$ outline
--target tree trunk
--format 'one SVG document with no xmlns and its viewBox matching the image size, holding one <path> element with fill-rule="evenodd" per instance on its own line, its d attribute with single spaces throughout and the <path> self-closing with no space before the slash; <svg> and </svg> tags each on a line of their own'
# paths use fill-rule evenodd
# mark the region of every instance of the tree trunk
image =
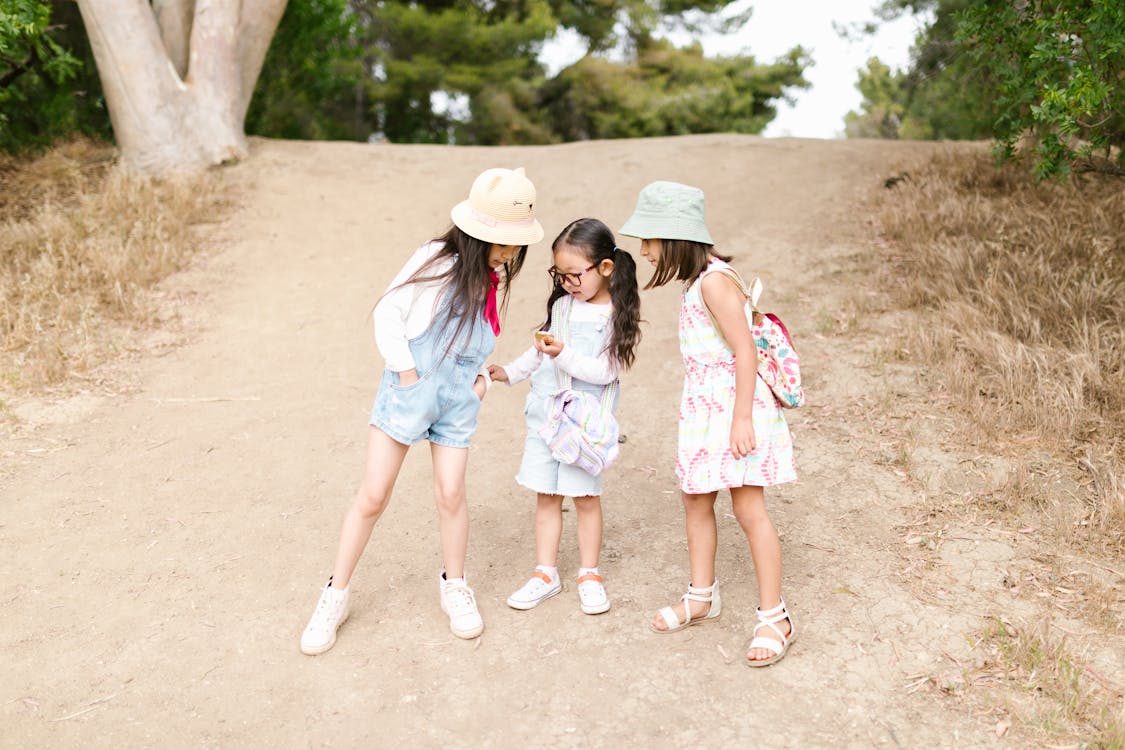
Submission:
<svg viewBox="0 0 1125 750">
<path fill-rule="evenodd" d="M 168 56 L 180 78 L 187 76 L 189 57 L 189 42 L 193 18 L 194 4 L 191 0 L 153 0 L 152 6 Z"/>
<path fill-rule="evenodd" d="M 208 166 L 245 157 L 247 150 L 243 121 L 270 42 L 285 7 L 285 0 L 157 0 L 152 6 L 145 0 L 77 0 L 100 75 L 114 131 L 125 165 L 140 172 L 159 175 L 202 170 Z"/>
</svg>

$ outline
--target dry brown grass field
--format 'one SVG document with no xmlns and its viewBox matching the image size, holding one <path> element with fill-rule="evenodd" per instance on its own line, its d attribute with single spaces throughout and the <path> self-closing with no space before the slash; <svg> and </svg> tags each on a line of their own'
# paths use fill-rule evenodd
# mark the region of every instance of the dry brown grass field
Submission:
<svg viewBox="0 0 1125 750">
<path fill-rule="evenodd" d="M 0 154 L 0 299 L 0 381 L 13 390 L 38 389 L 83 377 L 95 366 L 130 346 L 128 330 L 160 324 L 151 291 L 155 284 L 186 265 L 201 242 L 200 225 L 219 219 L 225 207 L 215 174 L 176 182 L 157 182 L 131 177 L 113 168 L 117 156 L 114 148 L 83 139 L 60 145 L 41 156 L 20 159 Z"/>
<path fill-rule="evenodd" d="M 0 510 L 0 654 L 0 747 L 412 747 L 473 748 L 732 747 L 1125 748 L 1125 192 L 1119 179 L 1036 184 L 1014 167 L 995 169 L 984 145 L 781 139 L 715 135 L 536 147 L 462 148 L 253 140 L 250 160 L 184 184 L 135 181 L 115 171 L 113 149 L 81 141 L 34 160 L 0 160 Z M 503 600 L 526 576 L 534 501 L 511 480 L 522 447 L 521 389 L 492 389 L 470 455 L 470 573 L 487 627 L 479 641 L 452 639 L 435 601 L 436 529 L 426 451 L 414 449 L 357 574 L 352 615 L 331 652 L 312 659 L 297 652 L 297 638 L 322 583 L 366 443 L 366 419 L 381 363 L 370 337 L 370 306 L 415 246 L 446 227 L 449 209 L 482 168 L 525 165 L 548 236 L 582 214 L 619 226 L 647 181 L 672 178 L 705 188 L 710 231 L 744 274 L 764 279 L 763 306 L 783 316 L 800 350 L 810 405 L 790 414 L 801 481 L 767 493 L 785 552 L 784 590 L 802 636 L 784 661 L 764 671 L 742 667 L 755 598 L 750 555 L 721 496 L 718 564 L 724 587 L 722 621 L 672 636 L 650 636 L 646 619 L 679 596 L 687 575 L 680 506 L 671 464 L 681 373 L 676 333 L 677 289 L 644 293 L 645 334 L 634 369 L 623 378 L 619 417 L 629 439 L 606 485 L 604 570 L 614 609 L 594 619 L 576 611 L 573 586 L 530 614 L 507 609 Z M 547 242 L 539 245 L 515 285 L 496 360 L 522 352 L 546 293 Z M 560 568 L 573 567 L 573 513 L 567 512 Z"/>
<path fill-rule="evenodd" d="M 1052 611 L 1061 610 L 1100 632 L 1125 634 L 1125 372 L 1125 180 L 1115 176 L 1081 176 L 1065 182 L 1036 182 L 1020 163 L 998 166 L 984 153 L 948 153 L 903 166 L 906 176 L 878 197 L 886 260 L 878 270 L 893 304 L 918 313 L 924 323 L 899 335 L 889 349 L 895 358 L 919 364 L 936 400 L 959 414 L 955 433 L 970 453 L 1000 454 L 1005 465 L 992 481 L 969 492 L 931 491 L 920 512 L 931 532 L 954 517 L 1003 526 L 1039 540 L 1028 568 L 1005 582 L 1012 589 L 1051 605 L 1018 625 L 998 615 L 976 635 L 990 656 L 986 672 L 1006 683 L 1050 698 L 1043 704 L 1022 706 L 1024 722 L 1046 729 L 1096 727 L 1089 747 L 1125 747 L 1121 669 L 1103 676 L 1070 651 L 1065 632 L 1051 632 Z M 902 463 L 912 464 L 907 447 Z"/>
</svg>

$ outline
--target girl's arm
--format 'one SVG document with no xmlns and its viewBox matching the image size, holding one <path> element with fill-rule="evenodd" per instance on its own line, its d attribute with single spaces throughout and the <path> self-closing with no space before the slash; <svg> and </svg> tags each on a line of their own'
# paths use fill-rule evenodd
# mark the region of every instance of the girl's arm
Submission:
<svg viewBox="0 0 1125 750">
<path fill-rule="evenodd" d="M 618 369 L 613 364 L 607 352 L 594 356 L 586 355 L 579 352 L 573 346 L 563 346 L 561 350 L 555 357 L 555 364 L 576 379 L 597 385 L 606 385 L 614 381 L 618 376 Z"/>
<path fill-rule="evenodd" d="M 541 362 L 541 354 L 533 347 L 527 350 L 516 359 L 504 366 L 490 365 L 488 370 L 493 380 L 513 385 L 526 379 L 538 368 Z"/>
<path fill-rule="evenodd" d="M 752 413 L 757 374 L 757 355 L 745 312 L 746 297 L 728 276 L 721 273 L 712 273 L 704 276 L 701 286 L 703 301 L 715 318 L 721 333 L 734 353 L 735 363 L 736 390 L 731 431 L 731 451 L 735 458 L 741 458 L 756 449 L 756 440 L 753 427 Z"/>
<path fill-rule="evenodd" d="M 403 283 L 442 247 L 439 243 L 429 243 L 418 248 L 392 281 L 385 293 L 375 306 L 373 313 L 374 333 L 377 346 L 385 361 L 387 369 L 400 373 L 404 385 L 416 379 L 415 364 L 408 342 L 407 323 L 416 300 L 418 284 Z"/>
</svg>

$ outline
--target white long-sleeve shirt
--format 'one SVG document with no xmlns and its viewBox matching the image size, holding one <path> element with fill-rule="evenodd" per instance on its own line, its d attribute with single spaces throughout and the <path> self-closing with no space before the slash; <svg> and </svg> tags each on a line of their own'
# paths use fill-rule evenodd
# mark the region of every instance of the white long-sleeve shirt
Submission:
<svg viewBox="0 0 1125 750">
<path fill-rule="evenodd" d="M 570 374 L 572 378 L 596 385 L 607 385 L 618 377 L 618 368 L 614 366 L 608 353 L 604 351 L 594 355 L 584 354 L 573 345 L 565 345 L 552 364 Z M 530 377 L 543 363 L 544 354 L 531 347 L 514 360 L 502 366 L 508 376 L 509 385 L 514 385 Z M 575 299 L 571 313 L 571 322 L 596 322 L 602 319 L 605 325 L 610 325 L 608 318 L 612 311 L 609 305 L 597 305 Z"/>
<path fill-rule="evenodd" d="M 399 372 L 415 369 L 416 364 L 407 342 L 423 333 L 434 320 L 447 280 L 403 284 L 406 280 L 442 249 L 442 242 L 428 242 L 416 250 L 393 280 L 373 311 L 374 332 L 376 344 L 389 370 Z M 425 276 L 436 276 L 450 270 L 455 260 L 451 257 L 431 266 L 425 271 Z M 486 365 L 479 372 L 490 385 Z M 487 325 L 482 319 L 478 324 Z"/>
</svg>

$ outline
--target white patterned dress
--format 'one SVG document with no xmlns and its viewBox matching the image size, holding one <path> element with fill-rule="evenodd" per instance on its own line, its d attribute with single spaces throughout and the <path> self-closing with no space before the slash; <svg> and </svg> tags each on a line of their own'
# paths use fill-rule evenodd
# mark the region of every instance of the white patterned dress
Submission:
<svg viewBox="0 0 1125 750">
<path fill-rule="evenodd" d="M 784 415 L 769 387 L 761 377 L 756 377 L 753 407 L 753 424 L 757 447 L 752 453 L 736 460 L 730 450 L 730 434 L 735 396 L 735 358 L 711 320 L 702 298 L 702 278 L 729 265 L 715 258 L 709 266 L 691 285 L 683 296 L 679 319 L 679 340 L 685 368 L 685 380 L 680 409 L 677 471 L 682 491 L 691 494 L 705 494 L 725 488 L 744 486 L 770 486 L 796 480 L 796 473 L 792 440 Z M 748 326 L 750 311 L 747 305 Z"/>
</svg>

